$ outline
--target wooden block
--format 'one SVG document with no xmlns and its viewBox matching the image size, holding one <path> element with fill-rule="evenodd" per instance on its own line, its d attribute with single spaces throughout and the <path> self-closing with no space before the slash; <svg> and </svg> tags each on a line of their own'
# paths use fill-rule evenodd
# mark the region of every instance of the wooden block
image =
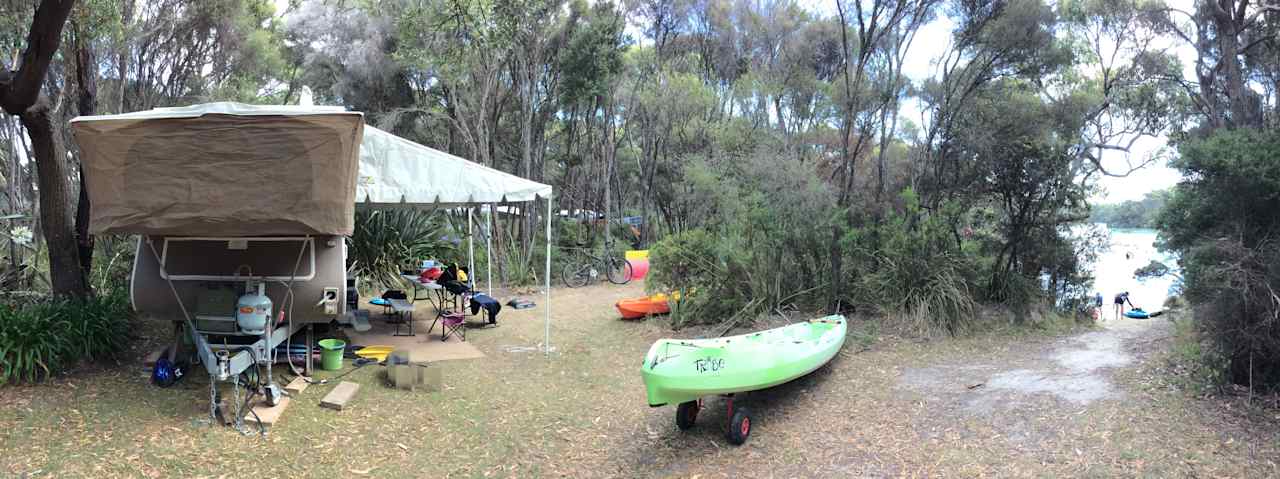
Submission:
<svg viewBox="0 0 1280 479">
<path fill-rule="evenodd" d="M 260 419 L 262 426 L 270 427 L 279 420 L 284 411 L 290 403 L 290 397 L 283 397 L 278 405 L 273 407 L 267 406 L 265 401 L 255 401 L 254 407 L 251 408 L 254 413 L 247 413 L 244 419 L 245 424 L 257 425 Z"/>
<path fill-rule="evenodd" d="M 359 384 L 345 381 L 343 381 L 325 396 L 320 403 L 321 407 L 332 408 L 330 409 L 340 410 L 344 409 L 346 405 L 354 396 L 360 386 Z"/>
<path fill-rule="evenodd" d="M 279 420 L 285 409 L 290 403 L 291 399 L 287 397 L 281 398 L 281 402 L 274 407 L 267 406 L 264 399 L 259 396 L 251 402 L 250 409 L 257 414 L 257 418 L 247 410 L 241 410 L 244 414 L 243 423 L 256 427 L 259 418 L 264 426 L 269 427 Z M 222 414 L 219 418 L 225 426 L 233 426 L 235 419 L 235 405 L 227 398 L 223 398 L 220 407 Z"/>
<path fill-rule="evenodd" d="M 292 395 L 297 395 L 304 391 L 309 385 L 302 377 L 296 377 L 283 389 Z"/>
</svg>

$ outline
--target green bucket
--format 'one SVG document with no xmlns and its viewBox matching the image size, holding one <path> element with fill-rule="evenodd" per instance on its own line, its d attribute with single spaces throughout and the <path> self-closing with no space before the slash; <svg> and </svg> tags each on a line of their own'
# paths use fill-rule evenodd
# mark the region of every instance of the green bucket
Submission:
<svg viewBox="0 0 1280 479">
<path fill-rule="evenodd" d="M 331 371 L 340 370 L 343 366 L 343 353 L 346 345 L 344 341 L 336 339 L 324 339 L 317 342 L 321 349 L 321 369 Z"/>
</svg>

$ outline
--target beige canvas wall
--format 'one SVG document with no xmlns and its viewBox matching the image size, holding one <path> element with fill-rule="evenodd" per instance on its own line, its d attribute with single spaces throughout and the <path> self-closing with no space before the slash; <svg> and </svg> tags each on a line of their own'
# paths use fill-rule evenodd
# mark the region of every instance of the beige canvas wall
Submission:
<svg viewBox="0 0 1280 479">
<path fill-rule="evenodd" d="M 73 122 L 73 130 L 83 158 L 88 191 L 92 205 L 90 228 L 92 234 L 137 233 L 159 235 L 210 236 L 252 236 L 305 234 L 348 235 L 352 233 L 358 156 L 363 130 L 363 116 L 356 114 L 323 114 L 288 116 L 246 116 L 210 114 L 193 118 L 109 119 Z"/>
</svg>

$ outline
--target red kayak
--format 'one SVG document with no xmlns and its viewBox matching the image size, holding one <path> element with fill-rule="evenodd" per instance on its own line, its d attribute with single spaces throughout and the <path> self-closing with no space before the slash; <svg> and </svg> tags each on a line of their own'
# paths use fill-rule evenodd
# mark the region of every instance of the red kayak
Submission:
<svg viewBox="0 0 1280 479">
<path fill-rule="evenodd" d="M 652 315 L 665 314 L 670 312 L 670 308 L 667 295 L 661 293 L 652 296 L 622 300 L 616 303 L 616 307 L 619 311 L 623 319 L 637 319 Z"/>
</svg>

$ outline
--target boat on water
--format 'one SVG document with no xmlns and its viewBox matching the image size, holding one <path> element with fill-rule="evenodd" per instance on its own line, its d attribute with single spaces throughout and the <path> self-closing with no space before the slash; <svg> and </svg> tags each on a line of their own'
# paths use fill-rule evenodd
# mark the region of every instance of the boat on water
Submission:
<svg viewBox="0 0 1280 479">
<path fill-rule="evenodd" d="M 776 386 L 806 375 L 829 362 L 843 346 L 847 330 L 846 319 L 838 314 L 796 323 L 778 328 L 735 336 L 705 339 L 662 339 L 653 344 L 646 355 L 641 371 L 646 388 L 648 404 L 653 408 L 677 403 L 677 425 L 682 429 L 691 428 L 705 396 L 728 395 L 730 425 L 727 435 L 731 443 L 742 444 L 750 433 L 750 417 L 745 408 L 733 409 L 732 395 Z"/>
</svg>

